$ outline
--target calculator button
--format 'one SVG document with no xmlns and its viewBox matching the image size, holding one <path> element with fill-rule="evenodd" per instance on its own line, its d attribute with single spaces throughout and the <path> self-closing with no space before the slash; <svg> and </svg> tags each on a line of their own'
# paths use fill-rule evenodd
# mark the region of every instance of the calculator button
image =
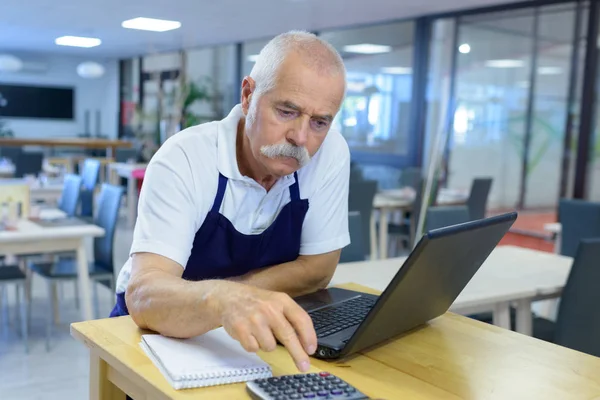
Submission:
<svg viewBox="0 0 600 400">
<path fill-rule="evenodd" d="M 339 395 L 343 393 L 343 391 L 339 389 L 335 389 L 330 391 L 330 393 L 333 395 Z"/>
<path fill-rule="evenodd" d="M 321 390 L 317 392 L 317 395 L 320 397 L 327 397 L 329 393 L 330 392 L 323 390 Z"/>
<path fill-rule="evenodd" d="M 308 388 L 307 390 L 305 387 L 301 387 L 297 389 L 297 392 L 300 393 L 304 393 L 308 392 Z"/>
<path fill-rule="evenodd" d="M 325 377 L 327 378 L 326 379 L 329 381 L 331 381 L 337 379 L 335 376 L 329 375 Z"/>
<path fill-rule="evenodd" d="M 304 398 L 314 398 L 316 397 L 315 393 L 311 392 L 306 392 L 308 393 L 304 393 Z"/>
<path fill-rule="evenodd" d="M 291 388 L 286 390 L 283 392 L 287 395 L 290 395 L 298 392 L 296 391 L 298 390 L 291 389 Z"/>
<path fill-rule="evenodd" d="M 327 372 L 321 372 L 320 371 L 319 376 L 324 377 L 330 376 L 331 375 Z"/>
<path fill-rule="evenodd" d="M 289 398 L 293 400 L 301 399 L 301 395 L 297 393 L 295 393 L 290 395 L 289 394 Z"/>
<path fill-rule="evenodd" d="M 340 383 L 336 386 L 341 389 L 345 388 L 349 386 L 347 383 L 343 382 L 341 383 Z"/>
<path fill-rule="evenodd" d="M 345 392 L 348 393 L 352 393 L 356 392 L 356 389 L 352 387 L 349 387 L 345 389 Z"/>
<path fill-rule="evenodd" d="M 325 386 L 325 389 L 328 390 L 334 390 L 335 388 L 336 387 L 330 384 L 329 384 Z"/>
<path fill-rule="evenodd" d="M 276 399 L 274 400 L 287 400 L 287 396 L 278 396 L 274 398 Z"/>
</svg>

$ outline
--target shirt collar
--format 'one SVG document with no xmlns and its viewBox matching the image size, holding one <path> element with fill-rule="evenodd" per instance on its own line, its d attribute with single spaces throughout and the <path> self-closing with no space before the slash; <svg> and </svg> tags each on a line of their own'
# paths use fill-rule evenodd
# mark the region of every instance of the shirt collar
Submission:
<svg viewBox="0 0 600 400">
<path fill-rule="evenodd" d="M 218 161 L 217 166 L 220 173 L 229 179 L 249 181 L 253 182 L 257 185 L 259 184 L 250 178 L 243 176 L 239 170 L 237 162 L 236 151 L 236 146 L 237 132 L 239 121 L 244 115 L 240 104 L 237 104 L 224 119 L 218 122 L 218 133 L 217 137 L 218 155 Z M 276 183 L 276 187 L 283 184 L 285 188 L 294 182 L 294 173 L 283 177 Z"/>
</svg>

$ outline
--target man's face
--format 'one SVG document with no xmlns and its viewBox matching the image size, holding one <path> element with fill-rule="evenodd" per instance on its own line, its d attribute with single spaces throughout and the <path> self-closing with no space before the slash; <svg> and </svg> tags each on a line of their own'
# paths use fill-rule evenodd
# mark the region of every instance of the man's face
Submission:
<svg viewBox="0 0 600 400">
<path fill-rule="evenodd" d="M 344 92 L 344 83 L 342 75 L 333 75 L 320 73 L 304 65 L 298 55 L 290 54 L 280 68 L 275 86 L 272 90 L 260 96 L 258 100 L 252 98 L 253 88 L 248 88 L 249 82 L 245 81 L 243 90 L 242 107 L 246 115 L 246 131 L 254 157 L 261 166 L 270 174 L 278 177 L 290 174 L 304 166 L 320 147 L 340 106 Z"/>
</svg>

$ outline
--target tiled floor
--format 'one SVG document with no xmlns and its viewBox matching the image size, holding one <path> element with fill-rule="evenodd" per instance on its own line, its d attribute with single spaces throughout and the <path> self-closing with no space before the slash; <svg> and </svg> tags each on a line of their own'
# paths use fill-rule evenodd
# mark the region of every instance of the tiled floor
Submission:
<svg viewBox="0 0 600 400">
<path fill-rule="evenodd" d="M 25 353 L 15 316 L 15 295 L 13 287 L 9 291 L 9 301 L 8 306 L 10 319 L 8 327 L 4 319 L 0 318 L 0 400 L 88 400 L 89 382 L 89 361 L 87 348 L 72 338 L 69 333 L 69 324 L 78 320 L 80 314 L 74 303 L 74 284 L 66 283 L 59 293 L 60 300 L 61 324 L 53 328 L 53 333 L 50 353 L 45 350 L 45 338 L 46 317 L 48 313 L 47 290 L 43 280 L 34 278 L 33 289 L 32 315 L 29 341 L 30 347 L 29 354 Z M 120 267 L 126 260 L 131 243 L 132 231 L 125 227 L 125 218 L 121 218 L 115 239 L 115 263 Z M 112 307 L 114 296 L 106 287 L 98 285 L 100 304 L 100 312 L 102 317 L 108 316 Z M 4 310 L 0 307 L 0 316 Z"/>
</svg>

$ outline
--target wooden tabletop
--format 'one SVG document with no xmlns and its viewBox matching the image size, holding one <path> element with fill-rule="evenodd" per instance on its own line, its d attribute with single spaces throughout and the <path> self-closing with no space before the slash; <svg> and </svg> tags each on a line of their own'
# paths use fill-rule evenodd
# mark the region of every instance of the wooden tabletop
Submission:
<svg viewBox="0 0 600 400">
<path fill-rule="evenodd" d="M 56 146 L 93 148 L 128 148 L 132 147 L 132 142 L 120 140 L 111 140 L 95 138 L 85 138 L 71 137 L 69 138 L 0 138 L 0 145 L 13 146 L 24 146 L 28 145 L 47 146 L 53 147 Z"/>
<path fill-rule="evenodd" d="M 326 371 L 332 372 L 373 398 L 382 399 L 578 399 L 600 399 L 600 359 L 584 354 L 453 314 L 448 313 L 425 326 L 351 358 L 337 362 L 329 362 L 313 359 L 311 372 Z M 139 347 L 140 335 L 147 332 L 138 329 L 129 316 L 75 323 L 71 325 L 71 335 L 89 347 L 93 358 L 99 357 L 107 362 L 109 378 L 147 398 L 194 399 L 199 398 L 222 399 L 248 399 L 244 384 L 239 384 L 175 391 Z M 271 365 L 275 376 L 297 372 L 291 359 L 283 347 L 279 347 L 271 353 L 258 353 L 262 358 Z M 373 293 L 378 292 L 355 284 L 347 284 L 347 288 Z"/>
</svg>

